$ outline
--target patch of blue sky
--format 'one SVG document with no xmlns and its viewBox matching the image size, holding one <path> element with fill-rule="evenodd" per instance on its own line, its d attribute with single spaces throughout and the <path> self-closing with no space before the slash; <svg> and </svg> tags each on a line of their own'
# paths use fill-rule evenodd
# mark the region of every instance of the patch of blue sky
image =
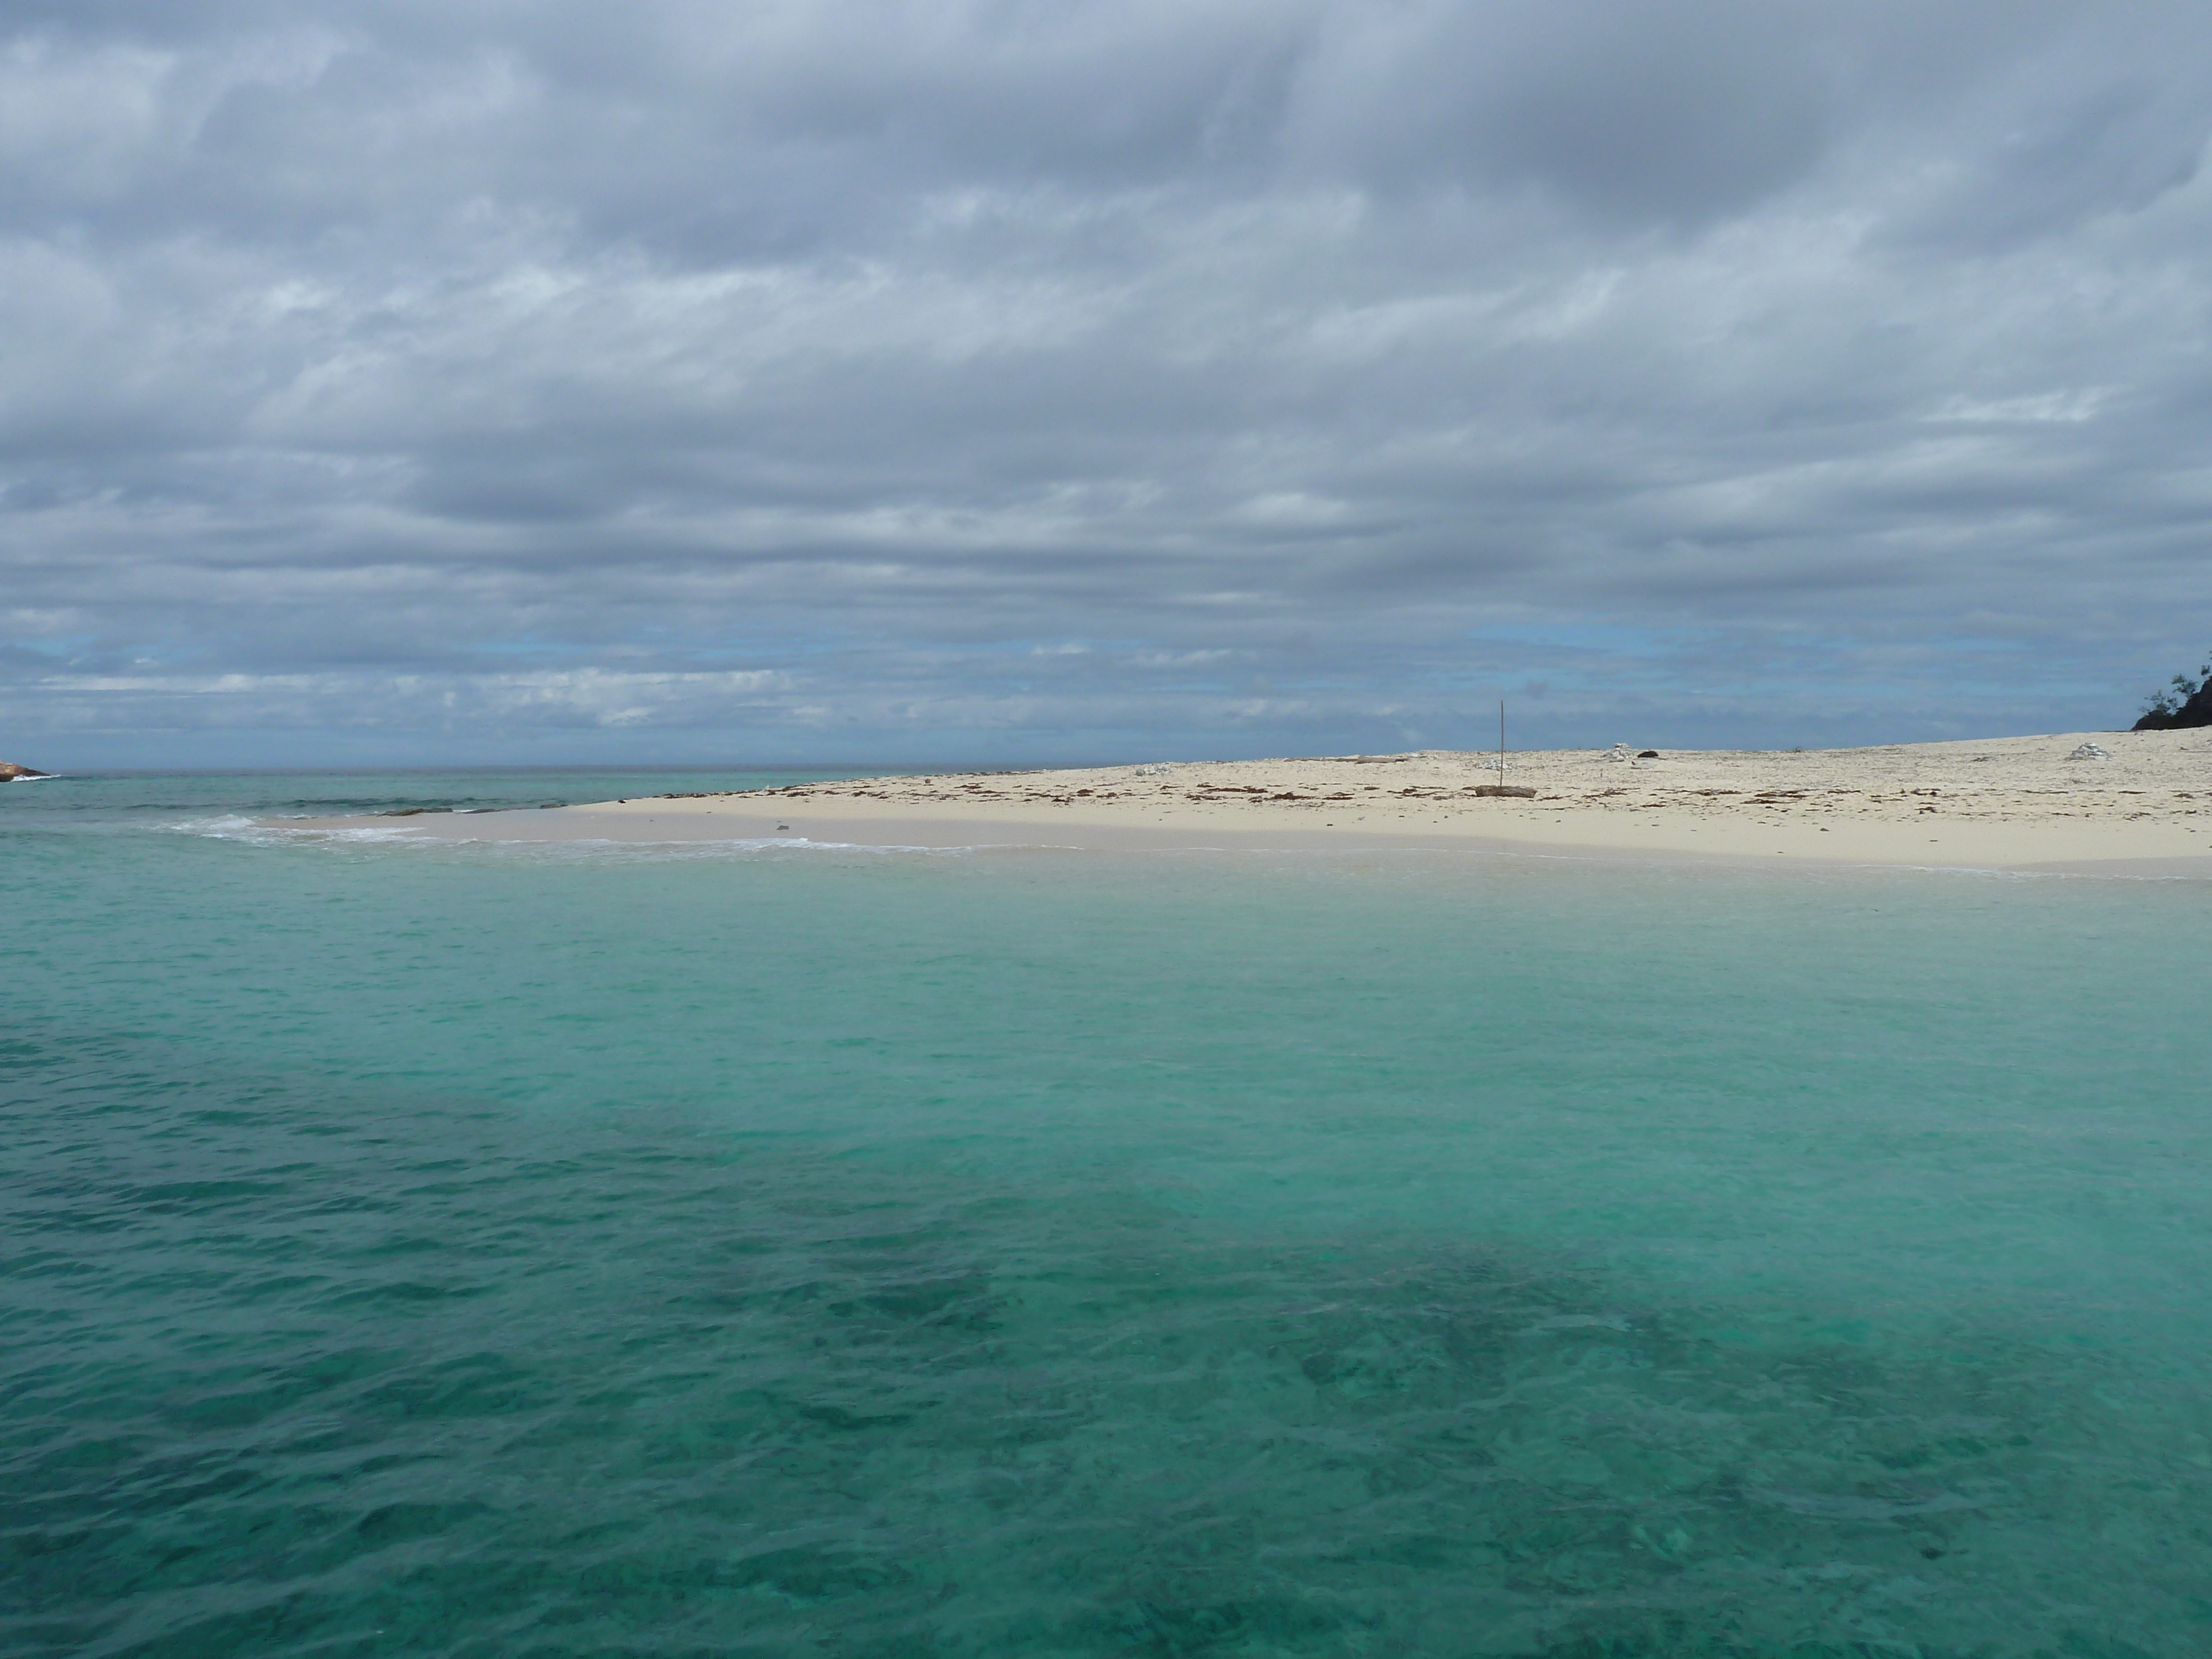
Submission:
<svg viewBox="0 0 2212 1659">
<path fill-rule="evenodd" d="M 562 654 L 582 654 L 591 647 L 562 641 L 525 638 L 498 641 L 474 641 L 468 647 L 471 653 L 482 656 L 508 657 L 540 657 Z"/>
<path fill-rule="evenodd" d="M 1465 635 L 1472 642 L 1568 649 L 1589 653 L 1656 656 L 1679 650 L 1682 643 L 1700 631 L 1589 621 L 1486 625 Z"/>
</svg>

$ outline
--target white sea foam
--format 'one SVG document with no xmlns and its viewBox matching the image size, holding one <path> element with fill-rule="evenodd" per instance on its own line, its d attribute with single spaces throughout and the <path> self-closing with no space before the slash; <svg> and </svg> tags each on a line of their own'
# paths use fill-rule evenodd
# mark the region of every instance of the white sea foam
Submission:
<svg viewBox="0 0 2212 1659">
<path fill-rule="evenodd" d="M 325 825 L 226 814 L 164 826 L 173 832 L 264 846 L 391 847 L 434 852 L 441 850 L 550 861 L 705 861 L 775 854 L 946 857 L 1009 851 L 1078 851 L 1081 848 L 1043 843 L 981 843 L 945 846 L 820 841 L 799 836 L 735 837 L 713 840 L 585 837 L 543 840 L 532 837 L 425 833 L 415 823 Z"/>
<path fill-rule="evenodd" d="M 228 814 L 209 818 L 185 820 L 162 827 L 174 833 L 222 838 L 239 838 L 262 828 L 260 821 L 245 815 Z"/>
<path fill-rule="evenodd" d="M 172 832 L 262 845 L 294 845 L 319 842 L 347 843 L 404 843 L 421 840 L 397 828 L 387 829 L 377 826 L 310 827 L 304 823 L 296 827 L 276 821 L 240 815 L 226 815 L 204 819 L 185 820 L 165 827 Z"/>
</svg>

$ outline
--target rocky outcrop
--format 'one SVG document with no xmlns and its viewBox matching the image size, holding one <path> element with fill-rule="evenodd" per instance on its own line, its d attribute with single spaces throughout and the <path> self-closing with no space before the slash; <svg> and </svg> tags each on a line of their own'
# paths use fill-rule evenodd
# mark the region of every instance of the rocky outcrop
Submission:
<svg viewBox="0 0 2212 1659">
<path fill-rule="evenodd" d="M 2212 726 L 2212 675 L 2208 675 L 2186 697 L 2177 703 L 2170 696 L 2161 698 L 2139 719 L 2131 730 L 2138 731 L 2170 730 Z M 2186 684 L 2185 678 L 2179 684 Z"/>
<path fill-rule="evenodd" d="M 47 777 L 51 775 L 35 769 L 12 763 L 0 762 L 0 781 L 12 781 Z"/>
</svg>

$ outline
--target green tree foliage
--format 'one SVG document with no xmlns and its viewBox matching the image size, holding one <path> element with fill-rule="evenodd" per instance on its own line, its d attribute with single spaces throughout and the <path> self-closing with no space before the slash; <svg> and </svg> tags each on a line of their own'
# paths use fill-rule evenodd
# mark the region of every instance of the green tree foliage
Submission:
<svg viewBox="0 0 2212 1659">
<path fill-rule="evenodd" d="M 2177 673 L 2167 686 L 2148 700 L 2133 731 L 2166 730 L 2212 725 L 2212 654 L 2209 656 L 2194 677 L 2185 673 Z"/>
</svg>

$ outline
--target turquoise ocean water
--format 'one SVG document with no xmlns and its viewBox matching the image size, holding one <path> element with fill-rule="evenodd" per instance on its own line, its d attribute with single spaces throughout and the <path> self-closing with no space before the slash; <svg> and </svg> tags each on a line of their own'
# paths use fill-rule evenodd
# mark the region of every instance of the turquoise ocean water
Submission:
<svg viewBox="0 0 2212 1659">
<path fill-rule="evenodd" d="M 67 779 L 0 787 L 0 888 L 7 897 L 0 1125 L 0 1653 L 10 1656 L 2185 1656 L 2212 1651 L 2212 1024 L 2205 1019 L 2212 884 L 1598 864 L 1474 856 L 391 844 L 252 833 L 253 814 L 571 799 L 768 781 L 732 774 L 421 774 Z"/>
</svg>

